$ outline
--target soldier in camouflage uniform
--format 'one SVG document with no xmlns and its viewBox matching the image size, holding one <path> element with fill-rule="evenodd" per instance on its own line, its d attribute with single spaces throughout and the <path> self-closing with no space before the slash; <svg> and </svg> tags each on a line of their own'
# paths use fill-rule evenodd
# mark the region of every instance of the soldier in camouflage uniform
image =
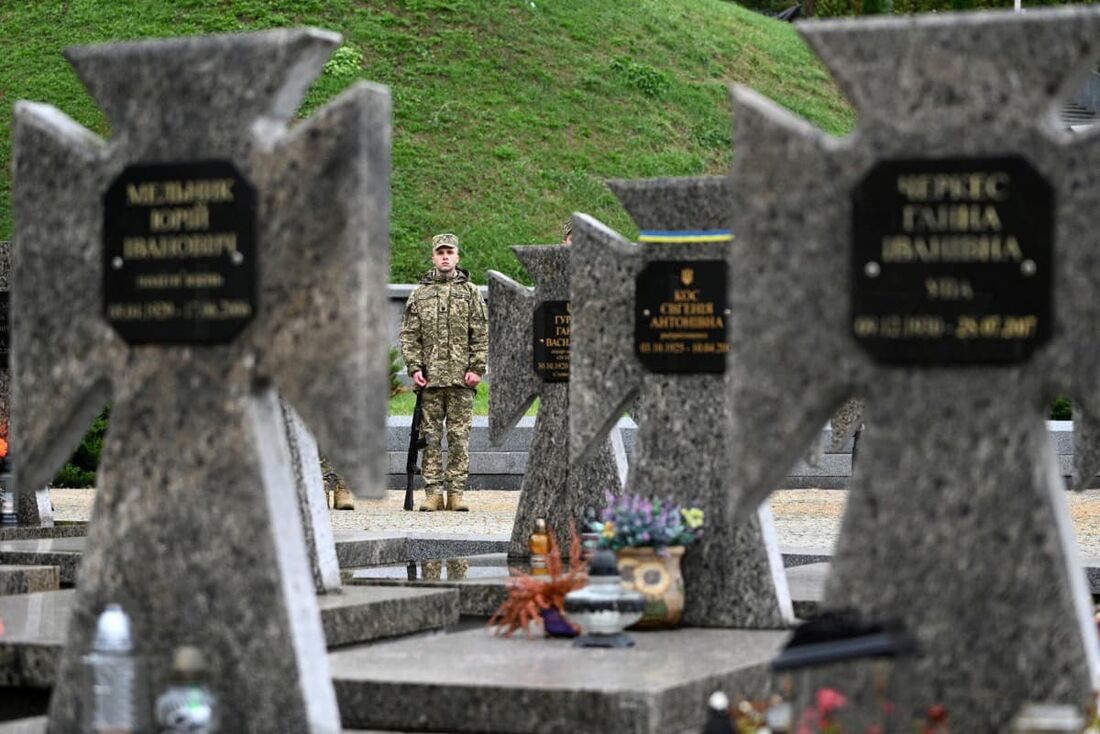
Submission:
<svg viewBox="0 0 1100 734">
<path fill-rule="evenodd" d="M 487 368 L 488 328 L 486 308 L 477 287 L 469 279 L 469 273 L 459 267 L 458 240 L 454 234 L 439 234 L 432 238 L 433 268 L 413 291 L 406 304 L 400 334 L 402 356 L 414 383 L 423 390 L 423 431 L 428 443 L 424 451 L 422 475 L 425 481 L 426 499 L 418 508 L 422 511 L 469 511 L 463 501 L 469 466 L 468 446 L 472 420 L 474 392 Z M 447 430 L 448 466 L 443 466 L 441 444 L 444 422 Z"/>
</svg>

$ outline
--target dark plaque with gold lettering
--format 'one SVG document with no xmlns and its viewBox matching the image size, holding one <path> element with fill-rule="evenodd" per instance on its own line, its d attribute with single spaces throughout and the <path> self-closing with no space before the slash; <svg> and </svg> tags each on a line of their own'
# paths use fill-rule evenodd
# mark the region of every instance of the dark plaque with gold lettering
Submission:
<svg viewBox="0 0 1100 734">
<path fill-rule="evenodd" d="M 232 164 L 226 161 L 134 165 L 126 168 L 104 195 L 104 262 L 103 299 L 105 316 L 122 338 L 130 344 L 213 344 L 230 342 L 248 324 L 256 310 L 256 250 L 254 241 L 256 197 L 252 186 Z"/>
<path fill-rule="evenodd" d="M 570 338 L 571 320 L 569 301 L 542 301 L 535 310 L 533 327 L 534 351 L 533 368 L 543 382 L 568 382 L 570 365 Z"/>
<path fill-rule="evenodd" d="M 1052 322 L 1053 223 L 1054 195 L 1047 181 L 1022 157 L 884 161 L 874 167 L 853 194 L 852 334 L 876 361 L 904 365 L 983 365 L 1022 363 L 1051 336 Z"/>
<path fill-rule="evenodd" d="M 696 260 L 692 261 L 659 261 L 649 263 L 637 277 L 635 296 L 635 354 L 648 370 L 659 373 L 724 373 L 729 346 L 727 336 L 728 305 L 727 294 L 727 266 L 723 260 Z"/>
</svg>

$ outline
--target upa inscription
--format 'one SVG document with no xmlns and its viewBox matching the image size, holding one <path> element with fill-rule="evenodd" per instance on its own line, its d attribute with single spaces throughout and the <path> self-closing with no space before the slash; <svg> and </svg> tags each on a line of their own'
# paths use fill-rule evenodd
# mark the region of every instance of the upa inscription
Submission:
<svg viewBox="0 0 1100 734">
<path fill-rule="evenodd" d="M 1054 201 L 1050 186 L 1030 164 L 1018 158 L 882 161 L 856 188 L 853 199 L 853 244 L 852 333 L 861 346 L 879 361 L 906 364 L 990 364 L 1022 361 L 1049 338 L 1051 329 Z"/>
</svg>

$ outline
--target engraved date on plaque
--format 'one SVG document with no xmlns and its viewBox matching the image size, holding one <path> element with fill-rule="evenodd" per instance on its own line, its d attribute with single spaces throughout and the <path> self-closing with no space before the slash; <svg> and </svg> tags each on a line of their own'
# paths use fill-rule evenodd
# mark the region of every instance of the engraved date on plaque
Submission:
<svg viewBox="0 0 1100 734">
<path fill-rule="evenodd" d="M 1048 182 L 1023 158 L 993 158 L 883 161 L 870 171 L 853 193 L 853 221 L 851 327 L 853 336 L 876 361 L 904 365 L 1010 364 L 1023 362 L 1050 337 L 1052 324 L 1053 224 L 1054 196 Z"/>
<path fill-rule="evenodd" d="M 535 310 L 533 329 L 534 337 L 533 366 L 536 373 L 543 382 L 568 382 L 570 366 L 570 344 L 571 318 L 569 301 L 542 301 Z"/>
<path fill-rule="evenodd" d="M 229 342 L 243 330 L 256 312 L 255 191 L 241 173 L 227 160 L 183 163 L 134 165 L 126 168 L 108 189 L 104 197 L 103 299 L 105 316 L 122 338 L 130 344 L 196 344 Z"/>
<path fill-rule="evenodd" d="M 635 295 L 635 353 L 641 363 L 650 371 L 660 373 L 724 373 L 728 350 L 727 329 L 729 310 L 727 295 L 727 266 L 724 260 L 696 260 L 692 261 L 657 261 L 649 263 L 637 277 Z"/>
</svg>

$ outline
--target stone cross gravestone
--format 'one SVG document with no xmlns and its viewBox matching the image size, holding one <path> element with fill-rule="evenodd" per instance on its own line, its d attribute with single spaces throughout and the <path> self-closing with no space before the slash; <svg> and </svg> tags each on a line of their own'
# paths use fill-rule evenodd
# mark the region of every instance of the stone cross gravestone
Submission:
<svg viewBox="0 0 1100 734">
<path fill-rule="evenodd" d="M 529 556 L 528 540 L 538 517 L 545 518 L 564 554 L 570 547 L 570 522 L 576 523 L 578 533 L 583 531 L 584 509 L 602 507 L 606 491 L 619 495 L 626 472 L 626 457 L 619 430 L 612 430 L 585 462 L 570 463 L 568 441 L 570 418 L 569 398 L 571 321 L 569 277 L 570 245 L 548 245 L 511 248 L 537 285 L 532 290 L 496 271 L 489 271 L 489 371 L 492 377 L 489 417 L 490 440 L 498 444 L 522 417 L 537 396 L 540 402 L 509 548 L 510 556 Z"/>
<path fill-rule="evenodd" d="M 9 442 L 10 410 L 10 305 L 11 243 L 7 241 L 0 241 L 0 439 Z M 30 525 L 53 526 L 53 518 L 48 489 L 44 487 L 23 492 L 15 491 L 14 496 L 17 520 L 20 525 Z"/>
<path fill-rule="evenodd" d="M 1094 133 L 1074 137 L 1056 128 L 1053 111 L 1100 56 L 1100 10 L 1070 10 L 967 14 L 800 25 L 800 29 L 856 107 L 857 129 L 844 139 L 832 138 L 748 89 L 734 88 L 736 165 L 732 206 L 740 221 L 732 272 L 733 482 L 735 500 L 747 511 L 763 501 L 833 409 L 852 395 L 863 397 L 871 429 L 863 439 L 825 597 L 826 607 L 852 607 L 874 619 L 901 619 L 921 647 L 910 693 L 914 707 L 945 704 L 955 731 L 1004 731 L 1015 708 L 1034 700 L 1082 704 L 1097 687 L 1097 634 L 1044 417 L 1054 396 L 1070 395 L 1078 417 L 1100 416 L 1100 308 L 1095 226 L 1100 150 Z"/>
<path fill-rule="evenodd" d="M 105 142 L 46 104 L 17 103 L 13 142 L 13 442 L 18 486 L 40 486 L 63 461 L 96 411 L 110 398 L 113 406 L 79 588 L 49 713 L 51 730 L 77 730 L 85 685 L 80 664 L 98 615 L 107 603 L 119 603 L 132 616 L 134 637 L 148 667 L 143 678 L 154 692 L 164 685 L 174 645 L 198 644 L 210 665 L 209 681 L 221 701 L 224 731 L 338 731 L 339 719 L 303 534 L 287 437 L 276 391 L 292 404 L 356 488 L 381 492 L 386 382 L 383 304 L 388 245 L 390 106 L 387 89 L 360 82 L 292 129 L 287 127 L 309 86 L 340 39 L 335 33 L 306 29 L 70 48 L 67 57 L 110 120 L 114 138 Z"/>
<path fill-rule="evenodd" d="M 637 394 L 641 418 L 627 483 L 628 492 L 702 506 L 706 514 L 705 536 L 684 555 L 685 623 L 700 626 L 779 628 L 793 620 L 792 607 L 770 511 L 765 505 L 752 518 L 734 523 L 726 498 L 728 431 L 727 323 L 730 315 L 726 284 L 730 236 L 729 187 L 725 177 L 613 181 L 610 186 L 642 231 L 640 246 L 633 244 L 585 215 L 575 215 L 572 275 L 574 339 L 570 401 L 572 408 L 571 451 L 574 461 L 587 457 Z"/>
<path fill-rule="evenodd" d="M 297 505 L 302 517 L 304 535 L 315 591 L 320 594 L 339 592 L 342 586 L 338 558 L 326 496 L 319 452 L 316 441 L 300 417 L 285 399 L 280 398 L 279 403 L 295 478 Z"/>
</svg>

